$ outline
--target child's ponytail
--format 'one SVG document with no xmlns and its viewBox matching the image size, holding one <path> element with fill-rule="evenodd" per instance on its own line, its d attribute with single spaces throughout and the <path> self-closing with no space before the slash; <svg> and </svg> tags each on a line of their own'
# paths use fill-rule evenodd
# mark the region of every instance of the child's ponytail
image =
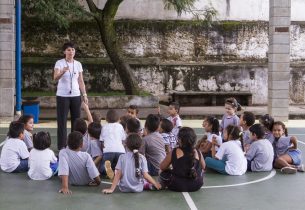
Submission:
<svg viewBox="0 0 305 210">
<path fill-rule="evenodd" d="M 138 178 L 142 177 L 141 176 L 140 159 L 140 155 L 138 150 L 141 146 L 142 144 L 142 140 L 140 136 L 136 133 L 132 133 L 130 134 L 129 134 L 126 140 L 126 145 L 128 149 L 132 152 L 133 152 L 133 155 L 135 163 L 135 176 Z"/>
<path fill-rule="evenodd" d="M 135 162 L 135 175 L 138 179 L 141 175 L 141 171 L 139 165 L 139 151 L 136 149 L 134 149 L 133 152 L 133 154 Z"/>
<path fill-rule="evenodd" d="M 230 125 L 228 125 L 226 129 L 227 131 L 229 140 L 236 140 L 238 139 L 241 143 L 242 150 L 244 151 L 243 138 L 243 134 L 239 128 L 238 126 Z"/>
</svg>

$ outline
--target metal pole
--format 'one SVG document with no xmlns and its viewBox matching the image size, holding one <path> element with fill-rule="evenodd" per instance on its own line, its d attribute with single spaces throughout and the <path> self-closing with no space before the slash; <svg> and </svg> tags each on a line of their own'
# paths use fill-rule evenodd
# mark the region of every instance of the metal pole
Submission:
<svg viewBox="0 0 305 210">
<path fill-rule="evenodd" d="M 15 59 L 16 77 L 16 113 L 17 115 L 21 115 L 21 107 L 22 103 L 21 96 L 21 92 L 22 82 L 21 77 L 22 79 L 21 70 L 21 0 L 17 0 L 15 1 L 15 5 L 16 25 L 16 55 Z"/>
</svg>

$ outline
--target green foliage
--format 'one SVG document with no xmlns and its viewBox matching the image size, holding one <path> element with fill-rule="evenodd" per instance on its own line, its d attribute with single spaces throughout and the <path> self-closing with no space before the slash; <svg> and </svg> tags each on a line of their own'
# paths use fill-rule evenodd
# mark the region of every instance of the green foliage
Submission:
<svg viewBox="0 0 305 210">
<path fill-rule="evenodd" d="M 34 17 L 43 22 L 51 22 L 61 28 L 68 28 L 69 24 L 74 20 L 79 19 L 84 19 L 89 18 L 88 12 L 86 12 L 83 6 L 79 4 L 79 0 L 23 0 L 22 3 L 22 14 L 29 17 Z"/>
<path fill-rule="evenodd" d="M 188 12 L 194 9 L 194 3 L 198 0 L 163 0 L 165 5 L 165 8 L 168 9 L 173 9 L 177 11 L 178 15 L 181 15 L 183 11 L 184 12 Z"/>
</svg>

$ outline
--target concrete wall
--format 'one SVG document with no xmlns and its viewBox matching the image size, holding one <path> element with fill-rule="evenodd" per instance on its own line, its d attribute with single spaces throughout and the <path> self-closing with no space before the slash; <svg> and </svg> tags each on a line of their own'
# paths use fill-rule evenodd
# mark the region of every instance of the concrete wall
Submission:
<svg viewBox="0 0 305 210">
<path fill-rule="evenodd" d="M 14 31 L 14 7 L 13 2 L 15 1 L 9 0 L 1 0 L 0 3 L 0 122 L 6 119 L 11 120 L 14 114 L 14 101 L 15 81 L 14 79 L 15 75 L 14 68 L 15 70 L 14 63 L 15 56 Z"/>
<path fill-rule="evenodd" d="M 195 10 L 202 10 L 207 7 L 214 7 L 218 12 L 218 20 L 246 20 L 250 21 L 254 20 L 267 21 L 269 20 L 269 0 L 198 0 L 195 4 Z M 184 19 L 192 19 L 193 15 L 189 13 L 185 14 L 184 13 L 181 17 L 177 17 L 177 13 L 172 10 L 165 10 L 164 7 L 163 0 L 125 0 L 120 6 L 117 16 L 118 19 L 155 19 L 161 20 Z M 305 15 L 304 11 L 305 5 L 305 0 L 293 0 L 291 3 L 291 21 L 305 21 Z M 100 8 L 103 8 L 106 0 L 96 0 L 97 4 Z"/>
</svg>

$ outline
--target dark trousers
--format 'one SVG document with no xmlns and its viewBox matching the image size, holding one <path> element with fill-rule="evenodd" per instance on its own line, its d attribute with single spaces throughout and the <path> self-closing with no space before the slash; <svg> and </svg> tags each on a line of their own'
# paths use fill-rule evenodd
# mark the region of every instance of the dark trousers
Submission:
<svg viewBox="0 0 305 210">
<path fill-rule="evenodd" d="M 59 151 L 61 149 L 67 146 L 67 120 L 69 111 L 70 111 L 71 121 L 71 133 L 74 129 L 74 123 L 76 119 L 80 117 L 81 105 L 81 96 L 71 97 L 64 97 L 58 96 L 56 97 L 57 107 L 57 147 Z"/>
</svg>

